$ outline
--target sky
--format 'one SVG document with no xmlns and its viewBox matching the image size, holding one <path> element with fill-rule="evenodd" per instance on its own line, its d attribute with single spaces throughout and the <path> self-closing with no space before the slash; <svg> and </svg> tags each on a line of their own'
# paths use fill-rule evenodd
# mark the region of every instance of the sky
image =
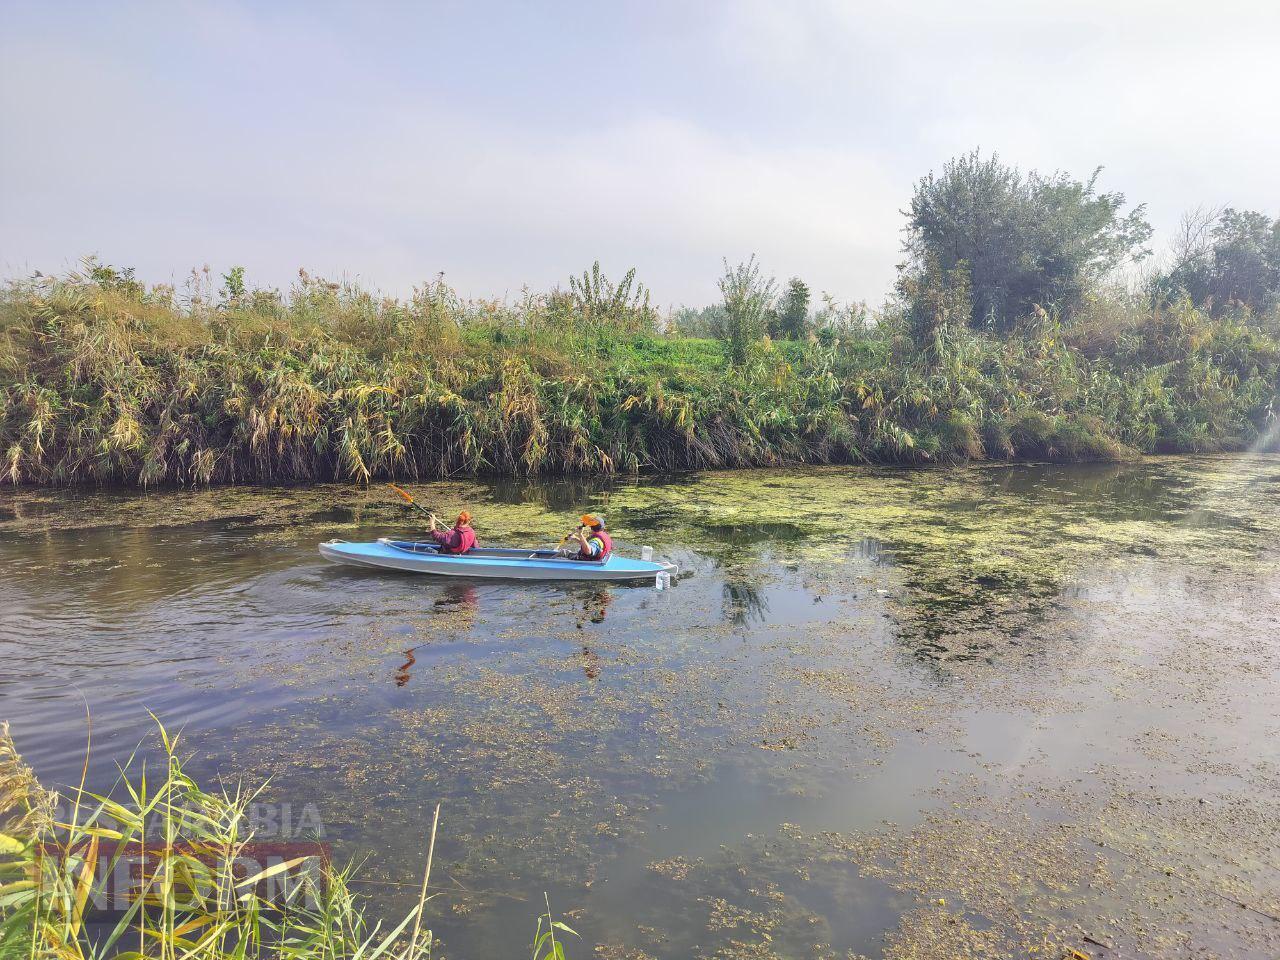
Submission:
<svg viewBox="0 0 1280 960">
<path fill-rule="evenodd" d="M 614 277 L 633 266 L 659 305 L 712 303 L 723 262 L 758 256 L 769 275 L 801 278 L 839 300 L 879 302 L 892 287 L 912 185 L 954 156 L 979 147 L 1021 167 L 1086 176 L 1102 165 L 1101 187 L 1147 204 L 1159 247 L 1190 207 L 1230 205 L 1280 215 L 1280 4 L 1165 0 L 852 3 L 833 0 L 544 3 L 0 2 L 0 276 L 62 271 L 89 253 L 151 281 L 182 283 L 193 267 L 244 265 L 251 285 L 287 286 L 301 268 L 401 295 L 441 272 L 465 296 L 507 298 L 564 284 L 596 260 Z"/>
</svg>

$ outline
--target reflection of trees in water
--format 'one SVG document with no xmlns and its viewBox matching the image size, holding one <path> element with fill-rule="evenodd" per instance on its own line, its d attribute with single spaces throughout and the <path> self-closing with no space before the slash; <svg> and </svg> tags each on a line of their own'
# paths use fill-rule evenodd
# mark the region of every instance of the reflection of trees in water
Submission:
<svg viewBox="0 0 1280 960">
<path fill-rule="evenodd" d="M 916 537 L 910 528 L 891 546 L 889 562 L 901 572 L 891 611 L 899 644 L 914 658 L 944 675 L 965 662 L 1018 663 L 1043 655 L 1055 631 L 1045 626 L 1061 606 L 1077 568 L 1064 562 L 1083 548 L 1085 556 L 1099 552 L 1089 525 L 1144 522 L 1162 525 L 1182 523 L 1202 497 L 1203 470 L 1168 464 L 1016 464 L 968 473 L 965 483 L 951 482 L 940 491 L 944 498 L 929 506 L 936 519 L 928 537 Z M 1138 542 L 1115 549 L 1130 556 L 1159 553 L 1149 543 Z M 1237 517 L 1218 522 L 1225 529 L 1246 529 Z M 987 519 L 974 525 L 975 510 Z M 1036 535 L 1034 546 L 1028 548 L 1028 535 Z"/>
<path fill-rule="evenodd" d="M 818 529 L 790 522 L 769 522 L 760 522 L 725 524 L 700 524 L 700 531 L 719 545 L 738 549 L 769 546 L 781 543 L 798 542 L 815 535 Z"/>
<path fill-rule="evenodd" d="M 977 473 L 973 501 L 943 503 L 943 537 L 894 545 L 895 563 L 905 574 L 893 613 L 901 645 L 917 659 L 945 671 L 945 665 L 976 661 L 1012 664 L 1041 656 L 1061 631 L 1045 625 L 1075 588 L 1080 563 L 1071 564 L 1071 557 L 1139 557 L 1164 555 L 1164 534 L 1195 524 L 1220 529 L 1225 536 L 1255 539 L 1260 529 L 1249 513 L 1210 515 L 1198 511 L 1210 473 L 1200 464 L 1187 465 L 1175 460 L 1163 463 L 1117 464 L 1021 465 L 987 469 Z M 1099 541 L 1093 529 L 1115 531 L 1111 524 L 1141 524 L 1152 524 L 1147 535 L 1130 534 L 1132 543 L 1112 537 Z M 988 521 L 982 526 L 969 526 L 973 508 L 982 506 Z M 954 535 L 946 536 L 951 514 L 958 519 Z"/>
<path fill-rule="evenodd" d="M 49 620 L 51 629 L 70 624 L 72 614 L 90 617 L 98 624 L 91 633 L 98 638 L 117 627 L 126 633 L 133 629 L 128 618 L 142 611 L 155 618 L 154 607 L 172 602 L 175 597 L 207 596 L 223 589 L 232 589 L 252 577 L 266 576 L 294 565 L 296 559 L 283 552 L 226 550 L 242 536 L 225 520 L 185 523 L 168 527 L 108 527 L 51 531 L 23 537 L 21 544 L 22 563 L 9 563 L 5 570 L 6 581 L 29 592 L 36 605 L 58 613 Z"/>
<path fill-rule="evenodd" d="M 724 608 L 726 617 L 735 625 L 740 626 L 750 623 L 764 622 L 769 611 L 769 604 L 766 596 L 757 583 L 744 580 L 727 580 L 723 588 Z"/>
<path fill-rule="evenodd" d="M 1168 520 L 1196 507 L 1202 496 L 1201 475 L 1182 473 L 1176 465 L 1155 465 L 1142 461 L 1130 463 L 1016 464 L 990 471 L 995 493 L 1016 499 L 1028 498 L 1038 503 L 1048 502 L 1070 507 L 1073 513 L 1084 513 L 1102 520 Z"/>
<path fill-rule="evenodd" d="M 790 524 L 753 524 L 732 528 L 738 533 L 736 542 L 719 541 L 713 550 L 710 545 L 704 552 L 718 558 L 725 582 L 722 593 L 725 617 L 736 626 L 767 621 L 770 610 L 769 598 L 760 578 L 760 568 L 777 562 L 772 548 L 779 546 L 779 539 L 768 535 L 772 527 L 784 528 L 783 542 L 796 539 L 792 532 L 798 528 Z M 875 566 L 886 566 L 892 563 L 892 556 L 879 538 L 864 537 L 849 544 L 847 557 Z"/>
<path fill-rule="evenodd" d="M 944 664 L 980 661 L 993 663 L 1002 657 L 1028 658 L 1043 651 L 1028 641 L 1059 603 L 1064 577 L 1047 570 L 1003 570 L 974 572 L 964 551 L 929 551 L 914 555 L 899 555 L 897 564 L 904 574 L 901 593 L 895 598 L 893 616 L 897 626 L 897 640 L 913 658 L 942 670 Z"/>
<path fill-rule="evenodd" d="M 849 544 L 845 557 L 878 568 L 894 568 L 902 571 L 901 590 L 891 611 L 899 643 L 917 659 L 930 665 L 994 659 L 1002 647 L 1012 646 L 1025 655 L 1037 652 L 1019 644 L 1056 607 L 1063 588 L 1063 579 L 1055 573 L 1006 569 L 975 571 L 967 550 L 942 548 L 923 551 L 885 543 L 881 538 L 866 536 Z M 726 618 L 736 626 L 764 622 L 771 613 L 768 596 L 758 579 L 759 564 L 769 564 L 771 540 L 758 538 L 748 545 L 735 547 L 725 553 L 723 599 Z"/>
<path fill-rule="evenodd" d="M 864 537 L 853 545 L 851 555 L 857 559 L 867 561 L 877 566 L 888 566 L 892 564 L 891 554 L 885 549 L 881 540 L 873 537 Z"/>
</svg>

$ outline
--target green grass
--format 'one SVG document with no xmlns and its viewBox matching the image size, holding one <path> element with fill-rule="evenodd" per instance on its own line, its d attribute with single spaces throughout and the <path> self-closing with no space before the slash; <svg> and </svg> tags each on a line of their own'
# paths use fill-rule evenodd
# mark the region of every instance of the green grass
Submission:
<svg viewBox="0 0 1280 960">
<path fill-rule="evenodd" d="M 1077 317 L 1031 324 L 1005 338 L 949 327 L 926 355 L 915 347 L 902 313 L 888 308 L 866 327 L 824 331 L 807 341 L 756 342 L 735 366 L 723 341 L 667 334 L 648 305 L 582 302 L 560 292 L 526 298 L 517 306 L 462 300 L 439 282 L 402 301 L 305 276 L 288 294 L 250 292 L 216 304 L 207 295 L 179 304 L 170 288 L 148 288 L 117 272 L 98 268 L 94 274 L 11 282 L 0 293 L 0 476 L 12 483 L 188 484 L 443 477 L 466 473 L 598 473 L 833 462 L 943 463 L 976 458 L 1115 459 L 1151 452 L 1226 450 L 1250 446 L 1275 425 L 1279 352 L 1276 317 L 1208 316 L 1183 303 L 1160 309 L 1122 298 L 1096 298 Z"/>
</svg>

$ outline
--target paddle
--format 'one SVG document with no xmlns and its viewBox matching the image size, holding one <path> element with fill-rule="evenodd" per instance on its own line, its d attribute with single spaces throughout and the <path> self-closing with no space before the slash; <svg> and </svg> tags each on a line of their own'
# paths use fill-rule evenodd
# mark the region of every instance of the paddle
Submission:
<svg viewBox="0 0 1280 960">
<path fill-rule="evenodd" d="M 579 524 L 575 531 L 569 533 L 564 536 L 554 549 L 558 551 L 560 549 L 578 532 L 582 530 L 585 526 L 585 524 Z"/>
<path fill-rule="evenodd" d="M 433 512 L 423 507 L 415 501 L 413 497 L 405 490 L 394 484 L 388 483 L 387 485 L 401 497 L 409 506 L 413 507 L 428 517 L 434 516 Z"/>
</svg>

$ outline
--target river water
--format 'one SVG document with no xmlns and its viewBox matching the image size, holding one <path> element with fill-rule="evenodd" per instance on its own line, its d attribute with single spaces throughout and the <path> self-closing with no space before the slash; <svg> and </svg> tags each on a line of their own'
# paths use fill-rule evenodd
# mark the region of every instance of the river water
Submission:
<svg viewBox="0 0 1280 960">
<path fill-rule="evenodd" d="M 447 581 L 326 565 L 314 551 L 318 541 L 414 533 L 414 519 L 379 487 L 243 488 L 158 492 L 0 491 L 0 710 L 24 756 L 51 787 L 77 781 L 92 716 L 91 782 L 109 785 L 116 765 L 154 734 L 148 709 L 184 735 L 193 770 L 205 779 L 265 781 L 264 824 L 324 837 L 340 858 L 362 861 L 357 888 L 388 916 L 415 902 L 433 807 L 443 804 L 429 917 L 447 958 L 517 956 L 527 949 L 544 896 L 583 936 L 566 944 L 572 959 L 1061 955 L 1068 946 L 1091 956 L 1280 956 L 1280 500 L 1280 457 L 1165 458 L 1127 465 L 992 465 L 943 470 L 848 468 L 730 472 L 611 482 L 450 483 L 414 487 L 440 513 L 471 509 L 482 543 L 551 543 L 587 508 L 605 513 L 622 553 L 650 544 L 682 568 L 673 588 Z"/>
</svg>

